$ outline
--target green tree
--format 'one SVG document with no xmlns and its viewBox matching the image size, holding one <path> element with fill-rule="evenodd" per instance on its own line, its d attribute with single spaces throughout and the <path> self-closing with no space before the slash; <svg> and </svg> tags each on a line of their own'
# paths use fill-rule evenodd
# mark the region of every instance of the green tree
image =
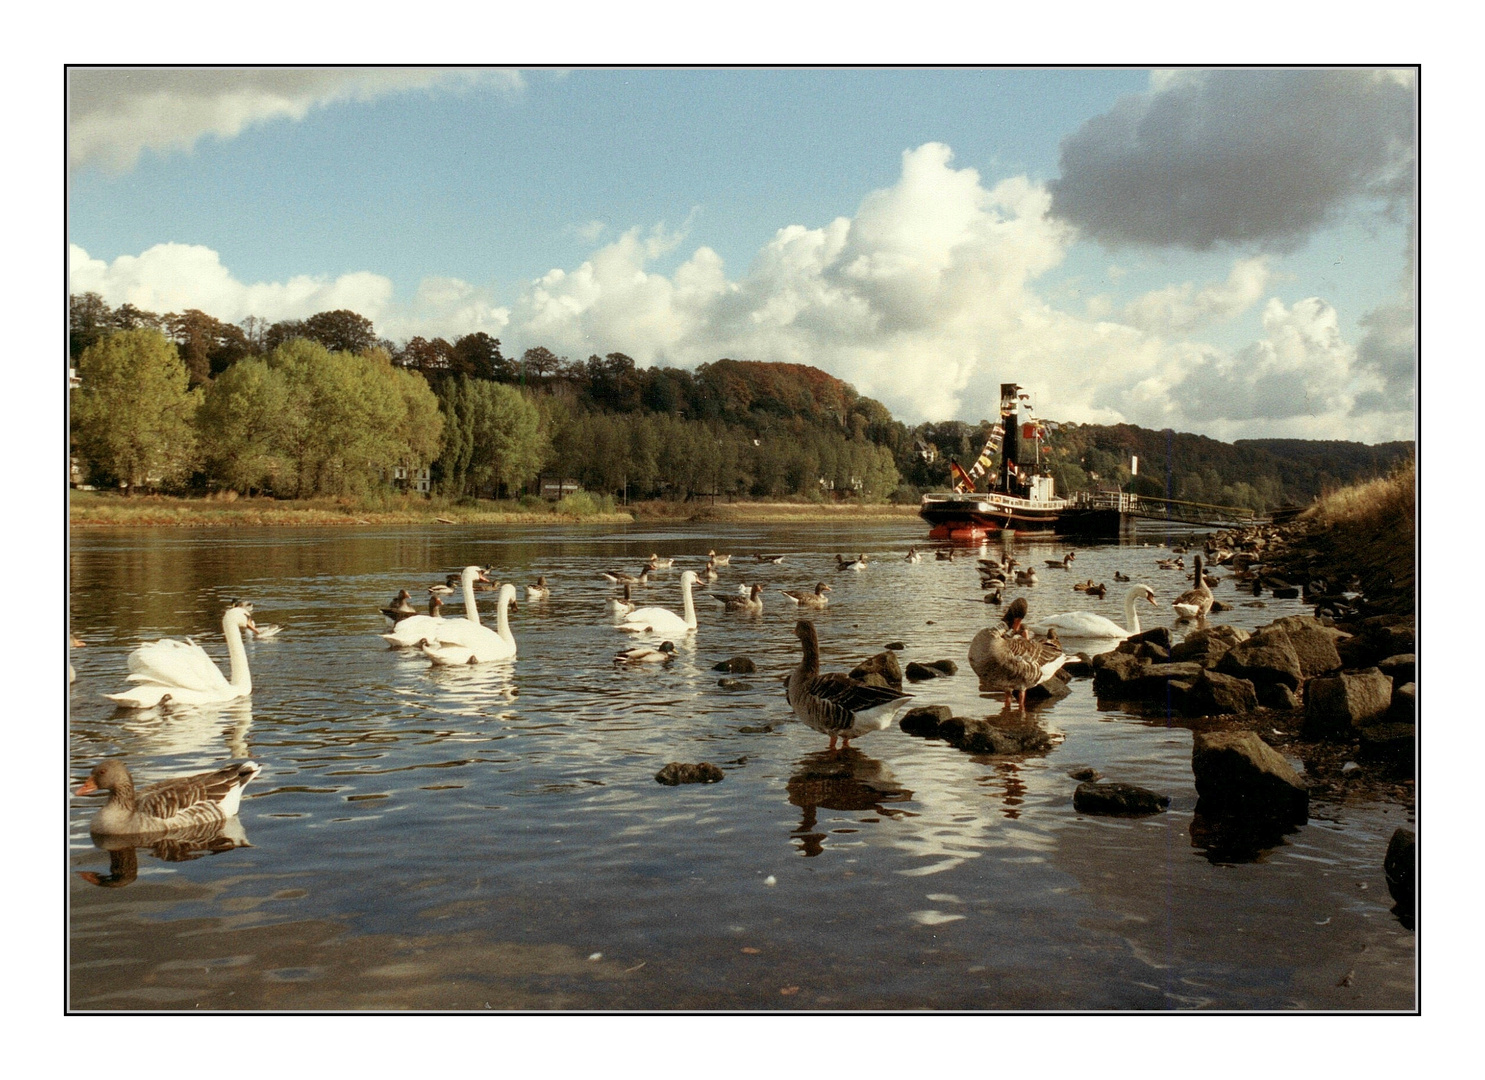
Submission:
<svg viewBox="0 0 1485 1080">
<path fill-rule="evenodd" d="M 203 448 L 203 464 L 210 483 L 251 495 L 256 491 L 282 493 L 295 470 L 285 451 L 289 444 L 287 419 L 291 414 L 288 383 L 282 372 L 271 368 L 263 358 L 252 358 L 235 363 L 209 385 L 196 421 Z"/>
<path fill-rule="evenodd" d="M 141 486 L 171 483 L 189 474 L 195 463 L 194 419 L 201 397 L 189 389 L 189 378 L 174 346 L 157 330 L 143 329 L 115 332 L 85 349 L 77 361 L 81 385 L 72 395 L 72 420 L 79 450 L 103 474 L 122 483 L 128 496 Z"/>
<path fill-rule="evenodd" d="M 501 487 L 516 488 L 537 473 L 548 450 L 538 408 L 515 388 L 505 384 L 466 377 L 446 380 L 440 390 L 439 407 L 446 421 L 439 463 L 445 489 L 454 495 L 496 493 Z"/>
</svg>

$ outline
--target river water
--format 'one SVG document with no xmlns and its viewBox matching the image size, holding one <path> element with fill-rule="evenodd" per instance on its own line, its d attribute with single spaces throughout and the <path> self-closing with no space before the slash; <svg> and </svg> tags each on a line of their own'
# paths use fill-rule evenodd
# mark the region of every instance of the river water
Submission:
<svg viewBox="0 0 1485 1080">
<path fill-rule="evenodd" d="M 954 659 L 959 675 L 905 687 L 919 699 L 973 717 L 1000 712 L 1000 700 L 981 696 L 965 656 L 969 639 L 1001 610 L 980 604 L 974 559 L 935 560 L 917 520 L 852 525 L 407 528 L 74 531 L 70 553 L 74 681 L 69 688 L 68 776 L 73 789 L 102 758 L 121 755 L 140 784 L 250 756 L 262 765 L 232 830 L 211 842 L 104 851 L 88 835 L 97 800 L 73 797 L 68 810 L 69 1004 L 73 1010 L 549 1010 L 1302 1010 L 1415 1008 L 1415 937 L 1394 915 L 1381 867 L 1388 836 L 1412 814 L 1392 802 L 1312 803 L 1310 823 L 1250 859 L 1225 863 L 1192 842 L 1191 728 L 1096 701 L 1088 678 L 1035 714 L 1057 745 L 1025 759 L 975 756 L 889 728 L 837 755 L 789 713 L 780 680 L 798 660 L 797 609 L 776 591 L 831 584 L 831 606 L 816 616 L 825 670 L 845 670 L 897 640 L 902 661 Z M 545 574 L 553 595 L 512 615 L 516 660 L 452 671 L 386 648 L 379 609 L 403 586 L 415 595 L 470 562 L 521 585 Z M 127 652 L 144 639 L 193 636 L 226 669 L 220 612 L 235 597 L 254 602 L 257 622 L 282 624 L 280 635 L 246 645 L 255 684 L 250 705 L 175 713 L 119 711 L 101 695 L 123 689 Z M 611 656 L 629 642 L 609 625 L 603 569 L 637 570 L 651 551 L 678 558 L 642 599 L 680 610 L 679 570 L 700 567 L 709 547 L 734 556 L 698 604 L 700 627 L 667 668 L 616 670 Z M 1120 620 L 1116 569 L 1152 586 L 1161 600 L 1144 625 L 1172 624 L 1169 603 L 1190 577 L 1154 566 L 1169 538 L 1154 532 L 1120 544 L 1078 544 L 1071 570 L 1048 570 L 1026 595 L 1034 615 L 1087 607 Z M 1170 812 L 1134 820 L 1075 813 L 1069 772 L 1082 766 L 1171 795 Z M 1215 594 L 1235 607 L 1218 618 L 1248 629 L 1306 609 L 1298 600 L 1250 606 L 1224 581 Z M 767 586 L 762 616 L 728 615 L 705 595 L 757 581 Z M 663 787 L 654 774 L 670 761 L 717 763 L 723 782 Z M 723 689 L 713 664 L 741 654 L 758 665 L 742 689 Z M 1033 566 L 1071 549 L 1064 541 L 1019 539 L 1012 550 Z M 1111 585 L 1107 601 L 1089 600 L 1069 586 L 1088 577 Z M 836 572 L 834 556 L 868 553 L 865 572 Z M 918 565 L 902 560 L 910 543 L 930 552 Z M 754 562 L 758 551 L 787 555 L 782 566 Z"/>
</svg>

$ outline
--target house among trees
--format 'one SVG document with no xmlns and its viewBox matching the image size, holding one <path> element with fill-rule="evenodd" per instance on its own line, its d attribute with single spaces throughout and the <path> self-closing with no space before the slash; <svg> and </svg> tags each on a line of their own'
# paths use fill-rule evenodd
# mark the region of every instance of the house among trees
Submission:
<svg viewBox="0 0 1485 1080">
<path fill-rule="evenodd" d="M 431 468 L 427 466 L 419 468 L 410 468 L 404 465 L 399 465 L 394 467 L 392 474 L 392 483 L 394 488 L 425 494 L 431 493 L 432 487 Z"/>
</svg>

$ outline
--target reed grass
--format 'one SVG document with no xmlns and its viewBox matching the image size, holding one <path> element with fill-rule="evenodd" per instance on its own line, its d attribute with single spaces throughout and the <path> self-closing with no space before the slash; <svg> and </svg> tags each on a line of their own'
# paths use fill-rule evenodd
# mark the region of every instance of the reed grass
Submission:
<svg viewBox="0 0 1485 1080">
<path fill-rule="evenodd" d="M 1392 471 L 1388 476 L 1324 493 L 1302 517 L 1319 528 L 1355 530 L 1361 532 L 1395 531 L 1405 527 L 1410 536 L 1415 528 L 1416 484 L 1416 461 L 1411 459 Z"/>
</svg>

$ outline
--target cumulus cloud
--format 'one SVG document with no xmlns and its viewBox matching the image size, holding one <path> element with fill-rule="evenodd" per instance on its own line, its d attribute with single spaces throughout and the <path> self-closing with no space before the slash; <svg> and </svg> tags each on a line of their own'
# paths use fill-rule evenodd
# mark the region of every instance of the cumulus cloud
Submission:
<svg viewBox="0 0 1485 1080">
<path fill-rule="evenodd" d="M 1236 261 L 1226 282 L 1207 285 L 1199 289 L 1189 282 L 1150 292 L 1130 303 L 1125 309 L 1124 317 L 1127 322 L 1142 329 L 1158 333 L 1186 332 L 1228 321 L 1247 311 L 1262 298 L 1271 278 L 1268 259 L 1265 255 Z"/>
<path fill-rule="evenodd" d="M 248 127 L 277 119 L 301 120 L 314 108 L 341 101 L 368 101 L 390 94 L 419 90 L 490 87 L 513 92 L 524 87 L 520 73 L 500 70 L 283 68 L 227 69 L 74 68 L 69 71 L 68 94 L 69 163 L 73 168 L 94 163 L 115 172 L 131 170 L 144 150 L 165 153 L 190 150 L 204 136 L 232 139 Z"/>
<path fill-rule="evenodd" d="M 1293 246 L 1357 200 L 1376 199 L 1393 208 L 1407 207 L 1412 194 L 1416 146 L 1416 87 L 1409 71 L 1292 70 L 1159 72 L 1147 93 L 1122 98 L 1109 112 L 1090 120 L 1062 143 L 1060 175 L 1051 185 L 1054 212 L 1106 244 L 1173 245 L 1202 251 L 1220 243 L 1264 242 L 1272 246 Z"/>
<path fill-rule="evenodd" d="M 93 257 L 74 243 L 69 250 L 69 291 L 74 294 L 96 292 L 113 307 L 127 303 L 156 314 L 197 308 L 224 322 L 238 323 L 249 315 L 275 321 L 305 318 L 321 311 L 351 309 L 371 320 L 380 334 L 398 341 L 417 335 L 452 336 L 482 330 L 498 337 L 508 323 L 509 309 L 495 305 L 485 292 L 455 278 L 425 278 L 410 301 L 397 302 L 391 280 L 382 275 L 361 271 L 330 278 L 299 274 L 284 282 L 242 283 L 222 264 L 218 253 L 204 246 L 168 243 L 156 245 L 137 256 L 119 256 L 110 263 Z"/>
<path fill-rule="evenodd" d="M 675 266 L 686 231 L 630 229 L 573 268 L 556 268 L 529 283 L 508 308 L 480 289 L 455 279 L 429 278 L 405 304 L 374 274 L 249 285 L 236 281 L 208 248 L 166 244 L 106 265 L 74 247 L 72 291 L 98 290 L 112 305 L 127 301 L 155 311 L 197 306 L 221 318 L 296 318 L 333 307 L 352 307 L 373 320 L 380 333 L 398 340 L 417 333 L 450 337 L 479 328 L 498 336 L 511 355 L 538 344 L 575 359 L 619 350 L 644 363 L 688 368 L 722 358 L 811 364 L 844 379 L 909 423 L 958 417 L 972 421 L 996 415 L 1000 382 L 1021 382 L 1047 416 L 1062 420 L 1167 426 L 1225 439 L 1271 436 L 1376 440 L 1412 437 L 1411 403 L 1383 396 L 1391 377 L 1407 382 L 1403 364 L 1380 345 L 1403 332 L 1379 310 L 1360 346 L 1345 340 L 1338 312 L 1321 300 L 1264 299 L 1273 272 L 1264 258 L 1239 259 L 1224 282 L 1182 284 L 1147 294 L 1121 309 L 1081 315 L 1055 307 L 1038 290 L 1040 279 L 1063 262 L 1076 237 L 1070 224 L 1052 215 L 1052 194 L 1023 176 L 984 186 L 976 170 L 955 168 L 949 148 L 932 143 L 904 152 L 898 181 L 865 197 L 854 215 L 816 226 L 792 224 L 778 230 L 742 274 L 730 274 L 715 250 L 698 245 Z M 1261 334 L 1245 347 L 1225 350 L 1199 340 L 1201 329 L 1258 307 Z"/>
</svg>

